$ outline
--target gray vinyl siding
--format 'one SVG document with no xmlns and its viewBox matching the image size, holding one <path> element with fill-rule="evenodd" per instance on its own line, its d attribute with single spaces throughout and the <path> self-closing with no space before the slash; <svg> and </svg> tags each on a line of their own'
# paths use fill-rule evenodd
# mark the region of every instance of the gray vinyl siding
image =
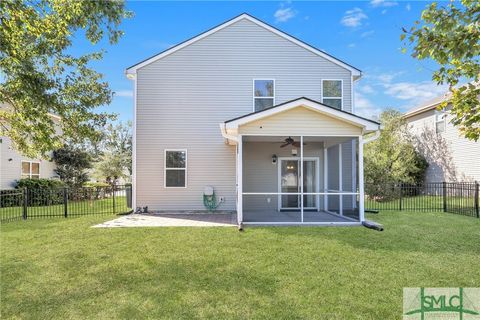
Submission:
<svg viewBox="0 0 480 320">
<path fill-rule="evenodd" d="M 480 142 L 476 142 L 466 139 L 460 135 L 459 130 L 454 125 L 450 123 L 451 115 L 447 113 L 446 122 L 446 131 L 440 134 L 435 134 L 435 111 L 432 109 L 417 115 L 407 118 L 407 120 L 410 130 L 419 140 L 424 141 L 418 149 L 425 157 L 429 164 L 425 178 L 425 182 L 460 181 L 480 181 Z"/>
<path fill-rule="evenodd" d="M 153 210 L 204 210 L 202 199 L 204 186 L 209 185 L 214 187 L 218 196 L 225 196 L 225 202 L 218 209 L 235 210 L 236 186 L 235 147 L 225 145 L 219 129 L 219 123 L 253 111 L 253 78 L 275 79 L 275 103 L 277 104 L 303 96 L 316 100 L 321 100 L 321 79 L 343 79 L 344 110 L 351 111 L 351 72 L 247 20 L 242 20 L 137 70 L 136 159 L 137 206 L 148 206 Z M 164 149 L 188 149 L 188 186 L 184 189 L 164 189 Z"/>
<path fill-rule="evenodd" d="M 15 187 L 15 182 L 21 178 L 22 166 L 22 160 L 40 162 L 40 178 L 53 178 L 57 176 L 54 171 L 55 167 L 54 163 L 46 160 L 38 159 L 31 159 L 23 156 L 15 150 L 14 150 L 8 137 L 0 137 L 1 141 L 0 146 L 0 189 L 11 189 Z"/>
</svg>

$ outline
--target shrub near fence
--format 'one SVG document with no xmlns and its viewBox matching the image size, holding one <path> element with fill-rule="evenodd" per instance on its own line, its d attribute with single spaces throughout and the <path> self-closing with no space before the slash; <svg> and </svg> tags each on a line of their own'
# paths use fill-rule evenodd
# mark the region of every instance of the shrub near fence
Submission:
<svg viewBox="0 0 480 320">
<path fill-rule="evenodd" d="M 457 183 L 439 182 L 441 183 L 428 183 L 415 185 L 409 184 L 399 184 L 373 185 L 365 184 L 365 210 L 390 210 L 435 211 L 440 211 L 480 218 L 479 199 L 479 186 L 478 182 L 472 183 L 465 182 Z"/>
<path fill-rule="evenodd" d="M 6 221 L 35 218 L 56 217 L 65 217 L 100 214 L 118 214 L 127 213 L 132 210 L 131 206 L 131 186 L 125 186 L 105 187 L 86 187 L 73 189 L 63 188 L 25 189 L 0 190 L 0 221 Z"/>
</svg>

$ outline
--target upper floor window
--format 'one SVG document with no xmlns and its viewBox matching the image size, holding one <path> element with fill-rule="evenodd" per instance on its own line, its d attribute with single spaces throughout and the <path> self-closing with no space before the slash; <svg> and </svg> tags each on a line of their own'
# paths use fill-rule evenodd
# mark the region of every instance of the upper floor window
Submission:
<svg viewBox="0 0 480 320">
<path fill-rule="evenodd" d="M 342 80 L 322 80 L 322 103 L 327 105 L 338 109 L 342 109 L 343 102 L 342 95 Z"/>
<path fill-rule="evenodd" d="M 23 179 L 28 178 L 35 179 L 39 179 L 40 177 L 40 164 L 39 162 L 27 161 L 22 161 L 22 169 L 21 178 Z"/>
<path fill-rule="evenodd" d="M 446 127 L 445 118 L 445 111 L 443 111 L 435 110 L 435 125 L 436 133 L 441 133 L 445 131 Z"/>
<path fill-rule="evenodd" d="M 164 182 L 166 188 L 186 188 L 187 166 L 187 150 L 165 150 Z"/>
<path fill-rule="evenodd" d="M 274 106 L 275 96 L 275 81 L 272 79 L 268 80 L 264 80 L 254 79 L 254 111 L 260 111 L 267 108 Z"/>
</svg>

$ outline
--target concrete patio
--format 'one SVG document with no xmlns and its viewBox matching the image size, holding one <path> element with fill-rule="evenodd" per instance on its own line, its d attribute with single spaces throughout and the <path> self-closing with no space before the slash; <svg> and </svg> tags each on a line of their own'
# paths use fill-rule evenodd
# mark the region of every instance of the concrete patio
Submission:
<svg viewBox="0 0 480 320">
<path fill-rule="evenodd" d="M 228 227 L 237 226 L 236 218 L 236 214 L 130 214 L 93 226 L 95 228 L 108 228 L 131 227 Z"/>
</svg>

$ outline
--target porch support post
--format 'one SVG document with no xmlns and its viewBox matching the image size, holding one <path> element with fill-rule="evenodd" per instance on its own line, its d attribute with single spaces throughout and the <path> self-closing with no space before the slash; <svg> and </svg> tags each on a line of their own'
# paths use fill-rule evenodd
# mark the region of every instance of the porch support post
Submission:
<svg viewBox="0 0 480 320">
<path fill-rule="evenodd" d="M 242 135 L 238 135 L 237 150 L 237 220 L 239 227 L 243 221 L 243 139 Z"/>
<path fill-rule="evenodd" d="M 343 177 L 342 168 L 343 170 L 342 161 L 343 161 L 342 156 L 342 144 L 340 143 L 338 148 L 339 152 L 338 156 L 339 162 L 339 191 L 342 192 L 343 192 L 343 187 L 342 180 L 343 182 Z M 340 215 L 343 215 L 343 196 L 341 193 L 339 196 L 339 211 Z"/>
<path fill-rule="evenodd" d="M 300 136 L 300 162 L 300 193 L 301 213 L 301 221 L 303 224 L 304 220 L 304 198 L 303 194 L 304 190 L 303 185 L 304 185 L 303 180 L 304 171 L 304 167 L 303 163 L 304 163 L 303 159 L 304 155 L 303 154 L 304 150 L 303 143 L 303 136 Z"/>
<path fill-rule="evenodd" d="M 324 188 L 324 192 L 328 193 L 328 148 L 324 145 Z M 324 210 L 327 211 L 328 211 L 328 197 L 326 194 L 324 197 Z"/>
<path fill-rule="evenodd" d="M 359 144 L 358 148 L 359 152 L 359 170 L 358 174 L 359 180 L 359 213 L 360 221 L 362 222 L 365 220 L 364 215 L 364 197 L 365 199 L 364 192 L 364 167 L 363 146 L 363 137 L 359 135 Z"/>
</svg>

